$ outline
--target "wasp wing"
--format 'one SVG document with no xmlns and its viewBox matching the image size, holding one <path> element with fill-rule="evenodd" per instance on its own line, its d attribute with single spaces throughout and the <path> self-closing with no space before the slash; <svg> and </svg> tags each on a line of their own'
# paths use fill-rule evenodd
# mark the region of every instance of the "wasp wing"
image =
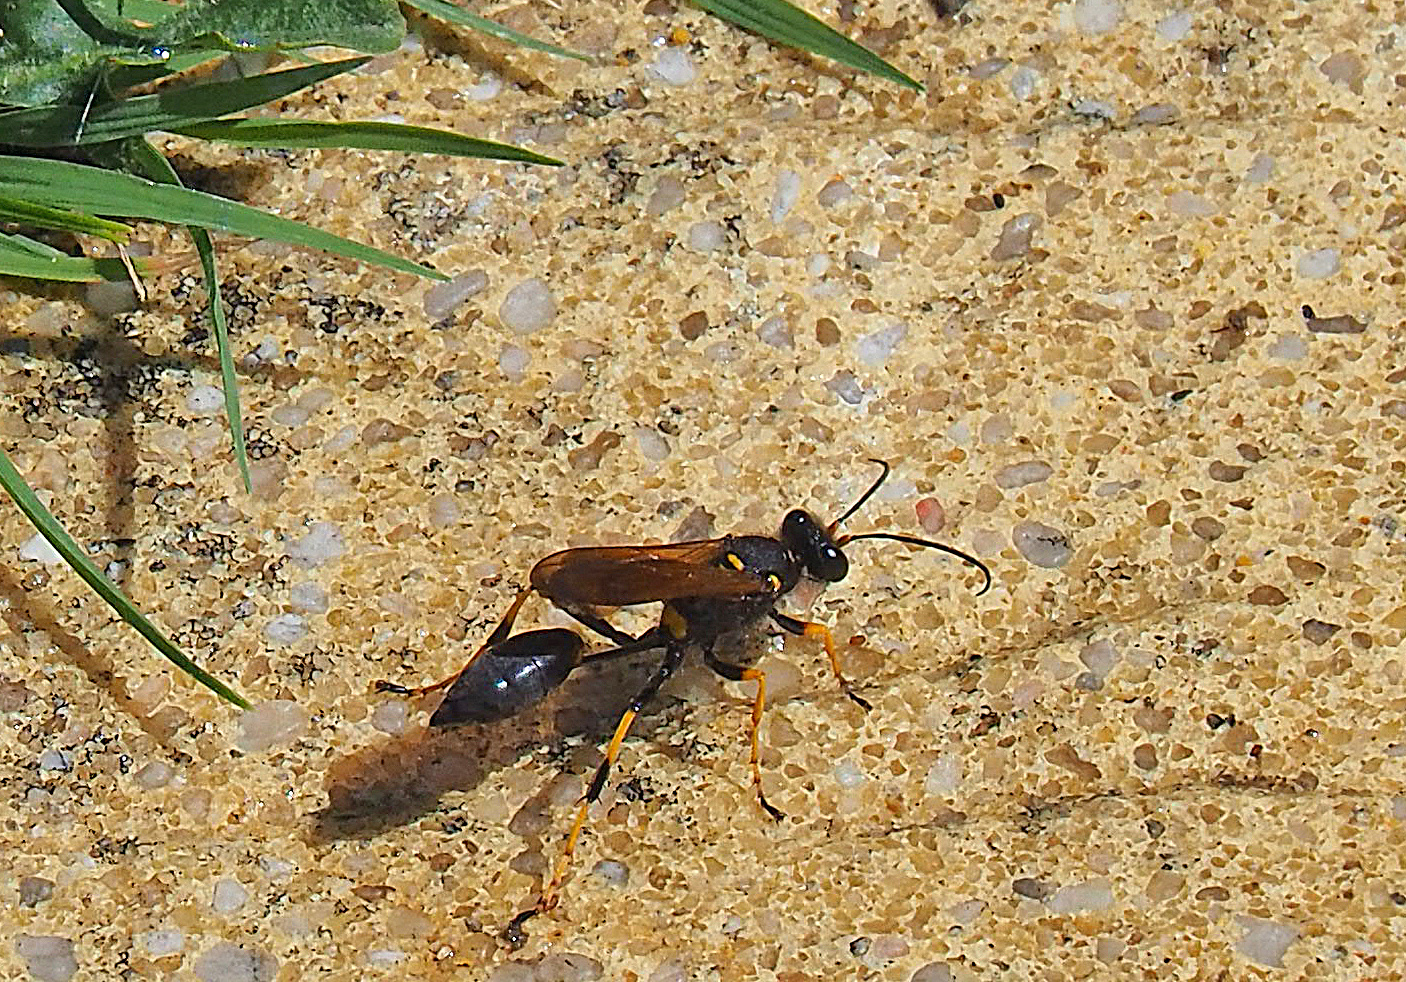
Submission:
<svg viewBox="0 0 1406 982">
<path fill-rule="evenodd" d="M 533 568 L 529 577 L 533 587 L 549 599 L 569 604 L 625 606 L 690 597 L 743 597 L 767 591 L 768 583 L 756 574 L 718 564 L 724 555 L 723 538 L 673 544 L 581 548 L 564 550 L 546 557 Z"/>
</svg>

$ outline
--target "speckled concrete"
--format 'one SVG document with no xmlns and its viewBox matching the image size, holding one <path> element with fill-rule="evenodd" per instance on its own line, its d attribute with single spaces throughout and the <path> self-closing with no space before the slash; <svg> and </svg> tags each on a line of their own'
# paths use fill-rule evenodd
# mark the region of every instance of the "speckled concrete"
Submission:
<svg viewBox="0 0 1406 982">
<path fill-rule="evenodd" d="M 1400 303 L 1406 215 L 1400 147 L 1406 45 L 1395 4 L 971 4 L 953 21 L 917 0 L 822 7 L 929 86 L 922 96 L 796 57 L 672 3 L 491 6 L 481 12 L 605 57 L 598 69 L 442 32 L 292 102 L 287 111 L 319 118 L 393 117 L 523 143 L 569 162 L 558 170 L 374 153 L 241 153 L 173 144 L 192 182 L 468 276 L 453 307 L 424 282 L 270 244 L 223 243 L 222 260 L 259 489 L 243 496 L 206 389 L 218 381 L 192 266 L 159 279 L 146 309 L 105 322 L 75 292 L 8 285 L 3 351 L 4 444 L 72 530 L 183 646 L 255 701 L 292 700 L 307 722 L 267 748 L 240 750 L 240 715 L 179 679 L 61 568 L 19 558 L 32 531 L 6 511 L 0 769 L 7 790 L 0 974 L 24 979 L 26 954 L 53 971 L 69 940 L 79 979 L 754 979 L 1397 978 L 1406 906 L 1401 568 L 1406 397 Z M 749 690 L 690 668 L 642 720 L 588 829 L 562 903 L 514 954 L 493 935 L 540 887 L 589 768 L 641 665 L 574 681 L 556 704 L 506 726 L 427 735 L 424 714 L 371 690 L 377 678 L 423 683 L 453 670 L 491 627 L 534 560 L 568 545 L 770 530 L 793 504 L 833 516 L 865 485 L 875 456 L 894 462 L 894 480 L 850 525 L 934 535 L 985 558 L 997 583 L 977 600 L 971 570 L 891 543 L 856 543 L 851 577 L 795 610 L 833 624 L 871 713 L 844 700 L 812 643 L 774 643 L 763 655 L 777 690 L 763 731 L 766 790 L 790 818 L 776 825 L 755 807 L 745 759 Z M 513 289 L 540 278 L 556 312 L 538 328 L 502 306 Z M 152 231 L 157 255 L 189 253 L 181 238 Z M 522 623 L 561 623 L 536 604 Z"/>
</svg>

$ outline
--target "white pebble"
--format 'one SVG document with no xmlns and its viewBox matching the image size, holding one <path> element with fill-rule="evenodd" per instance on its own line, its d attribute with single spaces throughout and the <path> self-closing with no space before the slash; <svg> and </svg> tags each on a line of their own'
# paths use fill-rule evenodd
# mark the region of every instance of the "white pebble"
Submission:
<svg viewBox="0 0 1406 982">
<path fill-rule="evenodd" d="M 510 290 L 500 305 L 499 312 L 500 321 L 517 335 L 528 335 L 549 326 L 556 316 L 555 300 L 546 282 L 539 278 L 533 278 L 520 283 Z"/>
<path fill-rule="evenodd" d="M 688 231 L 688 240 L 691 248 L 700 252 L 710 252 L 720 250 L 725 245 L 725 235 L 721 225 L 712 221 L 703 221 L 693 224 Z"/>
<path fill-rule="evenodd" d="M 817 202 L 823 207 L 829 209 L 845 202 L 853 197 L 853 189 L 851 185 L 843 180 L 836 178 L 827 183 L 817 194 Z"/>
<path fill-rule="evenodd" d="M 1083 912 L 1103 910 L 1113 905 L 1114 899 L 1110 882 L 1105 879 L 1096 879 L 1080 884 L 1076 884 L 1060 888 L 1047 903 L 1052 913 L 1065 915 Z"/>
<path fill-rule="evenodd" d="M 399 949 L 381 948 L 371 948 L 366 953 L 366 959 L 368 964 L 375 967 L 388 967 L 398 964 L 406 958 L 405 953 Z"/>
<path fill-rule="evenodd" d="M 33 936 L 21 934 L 17 936 L 14 943 L 15 951 L 25 963 L 31 978 L 40 982 L 67 982 L 78 971 L 72 940 L 56 936 Z"/>
<path fill-rule="evenodd" d="M 859 787 L 865 783 L 867 779 L 863 771 L 852 762 L 847 760 L 841 760 L 835 765 L 833 772 L 836 783 L 845 790 L 851 790 Z"/>
<path fill-rule="evenodd" d="M 304 424 L 310 417 L 310 412 L 301 406 L 289 404 L 274 409 L 270 415 L 272 420 L 280 425 L 290 428 L 296 428 Z"/>
<path fill-rule="evenodd" d="M 656 428 L 641 426 L 636 428 L 635 435 L 640 451 L 648 460 L 661 461 L 669 455 L 670 448 L 668 443 Z"/>
<path fill-rule="evenodd" d="M 845 402 L 851 405 L 858 405 L 863 401 L 864 391 L 853 372 L 846 370 L 841 370 L 825 383 L 825 387 Z"/>
<path fill-rule="evenodd" d="M 288 548 L 287 553 L 294 563 L 304 568 L 314 568 L 340 558 L 346 553 L 346 546 L 339 528 L 331 523 L 319 521 L 312 524 L 304 537 L 291 543 Z"/>
<path fill-rule="evenodd" d="M 1267 352 L 1270 357 L 1282 360 L 1299 360 L 1308 354 L 1308 344 L 1301 336 L 1285 334 L 1280 336 L 1268 347 Z"/>
<path fill-rule="evenodd" d="M 1084 646 L 1080 653 L 1079 658 L 1092 674 L 1097 678 L 1101 680 L 1107 677 L 1120 659 L 1120 653 L 1108 639 L 1101 639 Z"/>
<path fill-rule="evenodd" d="M 100 317 L 111 317 L 136 310 L 139 305 L 136 291 L 132 283 L 126 280 L 90 283 L 85 286 L 85 303 L 93 313 Z"/>
<path fill-rule="evenodd" d="M 500 350 L 498 360 L 499 369 L 510 379 L 520 379 L 531 361 L 531 357 L 528 351 L 518 345 L 506 344 Z"/>
<path fill-rule="evenodd" d="M 682 86 L 691 82 L 696 78 L 697 72 L 686 50 L 681 47 L 666 47 L 660 53 L 654 64 L 650 68 L 651 73 L 669 85 Z"/>
<path fill-rule="evenodd" d="M 463 90 L 465 97 L 474 101 L 487 101 L 497 96 L 503 90 L 503 80 L 494 72 L 485 72 L 477 83 Z"/>
<path fill-rule="evenodd" d="M 308 634 L 308 623 L 301 615 L 293 613 L 285 613 L 272 618 L 265 627 L 264 634 L 267 639 L 275 644 L 284 645 L 292 644 L 300 640 Z"/>
<path fill-rule="evenodd" d="M 908 331 L 907 325 L 900 321 L 872 333 L 861 339 L 855 344 L 855 351 L 860 360 L 871 367 L 877 367 L 883 365 L 902 341 L 906 338 Z"/>
<path fill-rule="evenodd" d="M 940 755 L 929 768 L 924 781 L 924 789 L 928 794 L 947 796 L 955 792 L 962 782 L 964 774 L 963 760 L 955 753 L 948 752 Z"/>
<path fill-rule="evenodd" d="M 685 964 L 680 958 L 669 958 L 658 965 L 648 977 L 648 982 L 687 982 L 689 975 Z"/>
<path fill-rule="evenodd" d="M 278 973 L 278 961 L 259 947 L 240 945 L 228 942 L 221 942 L 216 944 L 199 957 L 193 965 L 193 971 L 202 982 L 274 982 Z"/>
<path fill-rule="evenodd" d="M 261 855 L 257 861 L 260 868 L 270 880 L 279 883 L 288 882 L 296 868 L 294 863 L 276 856 L 268 855 Z"/>
<path fill-rule="evenodd" d="M 72 760 L 69 754 L 57 748 L 47 748 L 39 755 L 37 763 L 40 771 L 67 772 L 72 770 Z"/>
<path fill-rule="evenodd" d="M 240 716 L 241 733 L 234 743 L 246 753 L 263 751 L 278 744 L 291 742 L 301 736 L 307 728 L 308 718 L 306 711 L 296 703 L 288 700 L 272 700 L 258 705 Z"/>
<path fill-rule="evenodd" d="M 802 184 L 800 176 L 793 170 L 786 169 L 777 173 L 771 207 L 771 222 L 776 223 L 781 222 L 793 207 L 799 197 Z"/>
<path fill-rule="evenodd" d="M 423 309 L 426 317 L 433 321 L 441 320 L 452 312 L 466 300 L 486 289 L 489 283 L 487 273 L 480 269 L 474 269 L 461 274 L 446 282 L 436 283 L 427 290 L 423 302 Z"/>
<path fill-rule="evenodd" d="M 1016 464 L 1003 468 L 994 475 L 994 481 L 999 488 L 1008 490 L 1045 481 L 1053 474 L 1053 468 L 1045 462 L 1032 460 Z"/>
<path fill-rule="evenodd" d="M 1213 202 L 1203 196 L 1185 190 L 1174 192 L 1168 195 L 1166 200 L 1168 211 L 1172 214 L 1179 217 L 1207 217 L 1215 215 L 1219 209 Z"/>
<path fill-rule="evenodd" d="M 629 877 L 629 869 L 625 864 L 615 860 L 599 860 L 591 870 L 592 875 L 613 886 L 619 887 L 627 884 Z"/>
<path fill-rule="evenodd" d="M 1041 79 L 1040 72 L 1028 66 L 1020 66 L 1012 74 L 1009 86 L 1012 95 L 1015 99 L 1023 101 L 1031 97 Z"/>
<path fill-rule="evenodd" d="M 328 594 L 319 584 L 305 581 L 294 584 L 290 587 L 289 601 L 294 610 L 307 614 L 320 614 L 325 613 L 329 605 Z"/>
<path fill-rule="evenodd" d="M 186 407 L 189 412 L 196 415 L 210 415 L 218 412 L 224 407 L 224 394 L 220 388 L 209 385 L 198 385 L 192 387 L 188 392 L 186 398 Z"/>
<path fill-rule="evenodd" d="M 1304 278 L 1319 279 L 1328 277 L 1338 272 L 1340 268 L 1340 251 L 1336 248 L 1329 247 L 1310 251 L 1303 254 L 1297 261 L 1297 273 Z"/>
<path fill-rule="evenodd" d="M 1181 41 L 1189 34 L 1193 21 L 1191 12 L 1183 10 L 1172 13 L 1156 23 L 1156 31 L 1163 40 L 1171 42 Z"/>
<path fill-rule="evenodd" d="M 651 217 L 657 217 L 678 206 L 686 200 L 686 190 L 681 181 L 669 174 L 661 177 L 645 206 L 646 214 Z"/>
<path fill-rule="evenodd" d="M 1035 521 L 1026 521 L 1015 526 L 1012 533 L 1012 543 L 1026 560 L 1032 564 L 1044 568 L 1060 568 L 1067 564 L 1073 556 L 1073 549 L 1066 535 L 1057 529 Z"/>
<path fill-rule="evenodd" d="M 790 348 L 793 343 L 793 338 L 790 328 L 783 317 L 777 315 L 766 319 L 757 329 L 758 336 L 764 343 L 777 348 Z"/>
<path fill-rule="evenodd" d="M 166 786 L 171 780 L 174 775 L 173 769 L 166 763 L 159 761 L 151 761 L 146 764 L 135 773 L 134 780 L 137 785 L 146 790 L 153 790 Z"/>
<path fill-rule="evenodd" d="M 909 982 L 953 982 L 953 976 L 951 970 L 945 963 L 932 962 L 915 970 L 911 976 Z"/>
<path fill-rule="evenodd" d="M 222 878 L 215 883 L 211 905 L 214 911 L 220 914 L 230 914 L 240 909 L 249 900 L 249 893 L 238 881 L 232 878 Z"/>
<path fill-rule="evenodd" d="M 406 732 L 409 715 L 406 702 L 402 699 L 386 700 L 376 705 L 371 714 L 371 724 L 375 730 L 395 737 Z"/>
<path fill-rule="evenodd" d="M 1073 11 L 1074 24 L 1080 32 L 1087 34 L 1105 34 L 1116 28 L 1123 18 L 1123 5 L 1117 0 L 1076 0 Z"/>
<path fill-rule="evenodd" d="M 975 921 L 987 907 L 986 902 L 979 899 L 971 899 L 957 903 L 947 910 L 954 923 L 964 927 L 969 925 Z"/>
<path fill-rule="evenodd" d="M 152 930 L 138 935 L 138 940 L 141 945 L 152 958 L 159 958 L 183 951 L 185 940 L 184 934 L 181 930 L 172 928 Z"/>
<path fill-rule="evenodd" d="M 462 511 L 454 495 L 448 492 L 444 492 L 433 496 L 428 503 L 429 521 L 433 527 L 442 529 L 450 527 L 459 523 L 462 516 Z"/>
<path fill-rule="evenodd" d="M 1288 948 L 1298 937 L 1301 932 L 1295 927 L 1255 917 L 1240 915 L 1235 919 L 1245 930 L 1245 935 L 1236 943 L 1235 948 L 1240 954 L 1253 961 L 1272 968 L 1282 968 L 1282 959 Z"/>
<path fill-rule="evenodd" d="M 1274 158 L 1267 153 L 1260 153 L 1255 156 L 1246 172 L 1245 179 L 1251 183 L 1262 183 L 1268 180 L 1272 173 L 1274 165 Z"/>
<path fill-rule="evenodd" d="M 39 562 L 44 565 L 61 565 L 66 561 L 45 537 L 37 532 L 21 546 L 19 554 L 22 559 Z"/>
</svg>

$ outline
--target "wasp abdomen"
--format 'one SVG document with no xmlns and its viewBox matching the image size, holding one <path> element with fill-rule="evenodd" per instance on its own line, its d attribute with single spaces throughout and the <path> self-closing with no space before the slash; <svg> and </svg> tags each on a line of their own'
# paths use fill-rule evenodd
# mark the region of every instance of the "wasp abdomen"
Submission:
<svg viewBox="0 0 1406 982">
<path fill-rule="evenodd" d="M 581 662 L 586 645 L 580 636 L 568 629 L 556 628 L 523 632 L 488 648 L 472 661 L 450 686 L 443 701 L 431 717 L 431 726 L 445 726 L 466 723 L 490 723 L 511 717 L 536 704 L 561 684 Z"/>
</svg>

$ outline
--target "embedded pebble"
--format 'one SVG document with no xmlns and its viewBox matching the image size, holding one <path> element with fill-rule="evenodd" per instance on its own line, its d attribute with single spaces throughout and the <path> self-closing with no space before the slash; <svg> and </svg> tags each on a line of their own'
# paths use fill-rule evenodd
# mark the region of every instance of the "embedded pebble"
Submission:
<svg viewBox="0 0 1406 982">
<path fill-rule="evenodd" d="M 1167 209 L 1172 215 L 1189 218 L 1200 217 L 1210 217 L 1216 215 L 1219 210 L 1218 206 L 1204 196 L 1180 189 L 1168 195 L 1166 199 Z"/>
<path fill-rule="evenodd" d="M 671 175 L 664 175 L 660 179 L 646 204 L 645 209 L 646 214 L 654 218 L 661 215 L 683 203 L 687 198 L 685 186 L 676 178 Z"/>
<path fill-rule="evenodd" d="M 1181 41 L 1188 35 L 1193 23 L 1193 14 L 1189 11 L 1183 10 L 1172 13 L 1156 23 L 1156 31 L 1163 40 L 1171 42 Z"/>
<path fill-rule="evenodd" d="M 308 623 L 301 615 L 294 613 L 285 613 L 272 618 L 265 627 L 264 634 L 267 639 L 275 644 L 284 645 L 292 644 L 300 640 L 308 634 Z"/>
<path fill-rule="evenodd" d="M 1267 353 L 1270 357 L 1282 360 L 1296 360 L 1305 357 L 1308 352 L 1308 344 L 1300 335 L 1290 335 L 1286 334 L 1278 337 L 1267 349 Z"/>
<path fill-rule="evenodd" d="M 1309 251 L 1300 256 L 1296 265 L 1297 272 L 1301 277 L 1313 279 L 1327 278 L 1338 272 L 1340 268 L 1340 251 L 1333 247 L 1328 247 Z"/>
<path fill-rule="evenodd" d="M 278 974 L 278 961 L 259 947 L 220 942 L 203 953 L 194 963 L 192 968 L 196 976 L 204 982 L 274 982 Z"/>
<path fill-rule="evenodd" d="M 135 287 L 130 281 L 125 280 L 95 282 L 86 284 L 84 288 L 84 301 L 90 310 L 99 317 L 112 317 L 137 310 L 140 305 Z"/>
<path fill-rule="evenodd" d="M 1035 521 L 1026 521 L 1015 526 L 1012 533 L 1012 543 L 1024 558 L 1033 565 L 1045 568 L 1060 568 L 1067 564 L 1073 556 L 1073 548 L 1066 535 L 1057 529 Z"/>
<path fill-rule="evenodd" d="M 371 724 L 377 731 L 395 736 L 403 734 L 408 728 L 409 711 L 406 701 L 402 699 L 394 699 L 378 703 L 371 712 Z"/>
<path fill-rule="evenodd" d="M 572 952 L 557 952 L 546 956 L 537 964 L 535 976 L 536 982 L 591 982 L 602 977 L 603 969 L 601 963 L 583 954 Z"/>
<path fill-rule="evenodd" d="M 1013 72 L 1009 85 L 1012 96 L 1019 101 L 1024 101 L 1032 96 L 1041 79 L 1040 73 L 1035 69 L 1026 65 L 1021 65 Z"/>
<path fill-rule="evenodd" d="M 306 711 L 295 702 L 287 700 L 271 700 L 260 704 L 242 714 L 240 718 L 241 733 L 234 743 L 246 753 L 260 752 L 276 745 L 293 742 L 307 730 L 308 718 Z"/>
<path fill-rule="evenodd" d="M 67 982 L 78 970 L 72 939 L 58 936 L 34 936 L 21 934 L 17 936 L 14 943 L 15 951 L 24 962 L 31 978 L 40 982 Z"/>
<path fill-rule="evenodd" d="M 1300 932 L 1296 927 L 1246 915 L 1237 915 L 1236 920 L 1246 933 L 1235 945 L 1237 952 L 1254 962 L 1273 968 L 1283 967 L 1283 957 L 1289 947 L 1298 937 Z"/>
<path fill-rule="evenodd" d="M 1329 317 L 1310 317 L 1306 319 L 1306 325 L 1309 331 L 1314 333 L 1335 334 L 1359 334 L 1365 332 L 1366 328 L 1365 323 L 1350 315 L 1338 315 Z"/>
<path fill-rule="evenodd" d="M 249 900 L 249 893 L 238 881 L 232 878 L 222 878 L 215 883 L 211 905 L 212 909 L 218 914 L 230 914 L 240 909 Z"/>
<path fill-rule="evenodd" d="M 817 201 L 822 207 L 829 209 L 839 205 L 851 199 L 854 193 L 852 187 L 843 180 L 836 178 L 828 182 L 817 194 Z"/>
<path fill-rule="evenodd" d="M 304 581 L 291 585 L 289 592 L 289 602 L 293 609 L 305 614 L 321 614 L 327 611 L 329 604 L 327 591 L 315 582 Z"/>
<path fill-rule="evenodd" d="M 189 412 L 195 415 L 210 415 L 220 412 L 224 406 L 224 394 L 220 388 L 210 385 L 198 385 L 191 387 L 186 396 L 186 407 Z"/>
<path fill-rule="evenodd" d="M 768 318 L 759 325 L 757 332 L 759 339 L 770 346 L 778 348 L 790 348 L 793 344 L 793 337 L 790 327 L 782 316 L 777 315 Z"/>
<path fill-rule="evenodd" d="M 825 383 L 825 387 L 845 402 L 851 405 L 858 405 L 864 400 L 864 391 L 853 372 L 846 370 L 841 370 Z"/>
<path fill-rule="evenodd" d="M 686 965 L 682 960 L 676 957 L 672 957 L 660 963 L 648 977 L 647 982 L 688 982 L 689 976 Z"/>
<path fill-rule="evenodd" d="M 518 335 L 527 335 L 548 327 L 557 315 L 555 300 L 547 284 L 541 278 L 533 278 L 520 283 L 510 290 L 500 305 L 499 318 L 503 325 Z"/>
<path fill-rule="evenodd" d="M 304 537 L 289 544 L 286 552 L 296 565 L 306 568 L 314 568 L 340 558 L 346 553 L 346 547 L 340 529 L 331 523 L 320 521 L 310 524 L 308 533 Z"/>
<path fill-rule="evenodd" d="M 694 223 L 688 230 L 688 240 L 690 247 L 697 251 L 704 252 L 716 251 L 724 247 L 725 241 L 725 234 L 722 226 L 715 222 L 708 221 Z"/>
<path fill-rule="evenodd" d="M 178 953 L 183 950 L 185 943 L 184 932 L 178 929 L 157 929 L 141 933 L 137 938 L 140 944 L 152 958 L 159 958 Z"/>
<path fill-rule="evenodd" d="M 629 870 L 625 864 L 618 861 L 605 859 L 597 862 L 591 871 L 592 875 L 613 886 L 619 887 L 628 884 Z"/>
<path fill-rule="evenodd" d="M 915 505 L 915 511 L 919 522 L 924 532 L 930 535 L 935 535 L 941 532 L 946 523 L 945 509 L 936 498 L 927 497 L 919 500 Z"/>
<path fill-rule="evenodd" d="M 842 789 L 851 790 L 864 784 L 867 778 L 863 771 L 852 762 L 847 760 L 842 760 L 835 765 L 833 772 L 836 782 Z"/>
<path fill-rule="evenodd" d="M 635 429 L 635 436 L 641 454 L 650 460 L 661 461 L 668 457 L 671 449 L 666 439 L 653 427 L 640 426 Z"/>
<path fill-rule="evenodd" d="M 1010 65 L 1010 59 L 996 57 L 982 60 L 973 66 L 968 73 L 971 78 L 981 80 L 992 77 L 998 74 Z"/>
<path fill-rule="evenodd" d="M 40 771 L 67 772 L 72 770 L 72 758 L 68 753 L 57 748 L 48 748 L 40 753 L 37 763 Z"/>
<path fill-rule="evenodd" d="M 999 262 L 1022 257 L 1029 253 L 1034 232 L 1040 227 L 1042 220 L 1036 213 L 1025 213 L 1008 220 L 1002 227 L 998 241 L 990 253 L 991 260 Z"/>
<path fill-rule="evenodd" d="M 902 322 L 897 322 L 868 335 L 855 343 L 855 351 L 860 360 L 870 367 L 878 367 L 883 365 L 902 341 L 908 336 L 908 326 Z"/>
<path fill-rule="evenodd" d="M 1048 905 L 1052 913 L 1065 915 L 1106 909 L 1114 904 L 1114 898 L 1111 885 L 1107 879 L 1096 879 L 1084 883 L 1060 887 L 1048 901 Z"/>
<path fill-rule="evenodd" d="M 516 379 L 522 377 L 532 358 L 527 350 L 517 345 L 508 344 L 501 347 L 498 359 L 498 366 L 505 376 L 511 379 Z"/>
<path fill-rule="evenodd" d="M 272 420 L 280 425 L 290 428 L 296 428 L 307 422 L 311 415 L 309 411 L 298 405 L 289 404 L 274 409 L 270 416 Z"/>
<path fill-rule="evenodd" d="M 667 84 L 674 86 L 684 86 L 694 81 L 698 73 L 685 48 L 679 47 L 665 47 L 650 69 L 651 73 Z"/>
<path fill-rule="evenodd" d="M 1032 460 L 1008 466 L 998 471 L 993 478 L 998 487 L 1008 490 L 1031 484 L 1046 481 L 1053 473 L 1053 468 L 1045 462 Z"/>
<path fill-rule="evenodd" d="M 1259 153 L 1253 159 L 1246 172 L 1245 181 L 1252 183 L 1264 183 L 1269 179 L 1273 171 L 1275 160 L 1271 155 L 1264 153 Z"/>
<path fill-rule="evenodd" d="M 1116 665 L 1120 657 L 1119 652 L 1108 639 L 1101 639 L 1084 646 L 1079 655 L 1080 659 L 1094 677 L 1100 680 L 1106 678 Z"/>
<path fill-rule="evenodd" d="M 42 877 L 32 876 L 25 876 L 20 879 L 18 885 L 18 896 L 20 904 L 27 907 L 34 907 L 52 897 L 56 885 L 53 881 Z"/>
<path fill-rule="evenodd" d="M 1073 11 L 1074 24 L 1079 31 L 1086 34 L 1105 34 L 1114 30 L 1122 20 L 1124 13 L 1122 3 L 1117 0 L 1075 0 Z"/>
<path fill-rule="evenodd" d="M 404 952 L 398 949 L 388 948 L 372 948 L 367 950 L 366 957 L 367 964 L 373 967 L 383 968 L 396 965 L 403 961 L 406 956 Z"/>
<path fill-rule="evenodd" d="M 447 316 L 465 301 L 486 289 L 490 281 L 485 271 L 476 269 L 461 274 L 446 282 L 436 283 L 426 291 L 423 303 L 423 309 L 427 318 L 432 321 L 438 321 Z"/>
<path fill-rule="evenodd" d="M 435 528 L 447 528 L 458 524 L 462 517 L 462 511 L 455 496 L 450 493 L 440 493 L 431 498 L 428 504 L 429 522 Z"/>
<path fill-rule="evenodd" d="M 164 787 L 169 784 L 174 775 L 173 769 L 163 761 L 150 761 L 135 772 L 133 779 L 135 783 L 145 790 L 152 790 Z"/>
<path fill-rule="evenodd" d="M 64 565 L 65 561 L 62 556 L 42 534 L 36 533 L 23 543 L 19 551 L 20 558 L 38 562 L 43 565 Z"/>
<path fill-rule="evenodd" d="M 964 927 L 973 923 L 980 916 L 987 906 L 985 901 L 973 898 L 953 905 L 948 909 L 948 913 L 955 924 Z"/>
<path fill-rule="evenodd" d="M 910 977 L 909 982 L 953 982 L 953 976 L 951 970 L 945 963 L 932 962 L 915 970 Z"/>
<path fill-rule="evenodd" d="M 927 793 L 935 795 L 951 795 L 961 785 L 964 773 L 964 765 L 961 757 L 954 753 L 948 752 L 940 755 L 928 769 L 924 783 L 924 789 Z"/>
<path fill-rule="evenodd" d="M 776 177 L 771 207 L 770 217 L 773 223 L 780 223 L 794 206 L 799 197 L 802 185 L 801 177 L 794 171 L 787 169 L 779 172 Z"/>
<path fill-rule="evenodd" d="M 466 98 L 473 101 L 487 101 L 493 99 L 502 92 L 504 84 L 502 78 L 496 73 L 489 71 L 485 71 L 476 83 L 464 89 L 463 93 Z"/>
</svg>

